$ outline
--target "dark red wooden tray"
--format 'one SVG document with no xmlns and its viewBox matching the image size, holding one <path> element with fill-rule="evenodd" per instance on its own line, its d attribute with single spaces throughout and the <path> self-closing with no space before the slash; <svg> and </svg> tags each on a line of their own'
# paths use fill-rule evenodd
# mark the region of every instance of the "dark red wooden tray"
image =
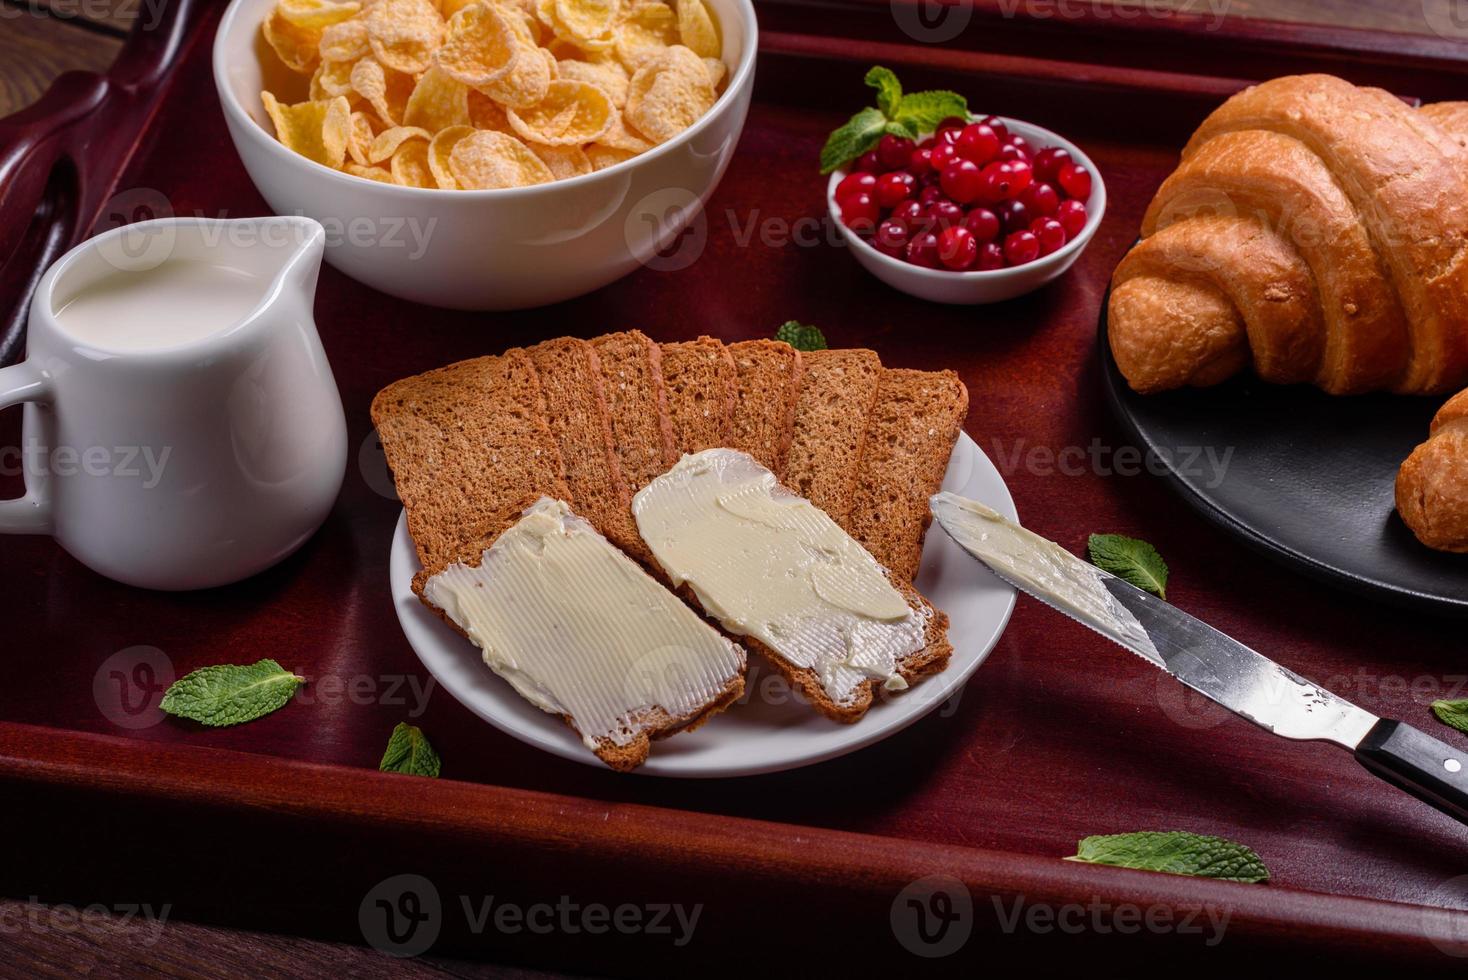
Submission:
<svg viewBox="0 0 1468 980">
<path fill-rule="evenodd" d="M 1018 955 L 1084 965 L 1188 959 L 1193 967 L 1302 961 L 1318 967 L 1323 955 L 1450 966 L 1468 944 L 1468 837 L 1461 826 L 1379 783 L 1336 750 L 1281 742 L 1183 694 L 1144 665 L 1033 603 L 1022 602 L 1002 643 L 959 701 L 879 746 L 815 768 L 754 779 L 686 783 L 623 776 L 541 755 L 485 725 L 439 690 L 418 714 L 412 685 L 428 680 L 397 627 L 388 586 L 388 549 L 398 512 L 367 419 L 371 395 L 403 374 L 555 335 L 638 326 L 660 339 L 763 336 L 787 318 L 820 324 L 837 345 L 872 345 L 890 365 L 957 368 L 973 395 L 967 430 L 1000 466 L 1029 525 L 1077 550 L 1091 531 L 1125 532 L 1154 541 L 1171 562 L 1176 603 L 1376 712 L 1431 726 L 1427 703 L 1464 685 L 1462 628 L 1353 599 L 1266 562 L 1196 515 L 1153 476 L 1128 474 L 1135 460 L 1105 409 L 1094 327 L 1107 280 L 1192 126 L 1248 78 L 1321 67 L 1430 98 L 1460 89 L 1468 63 L 1446 42 L 1254 24 L 1213 31 L 1185 18 L 1027 20 L 1000 16 L 1007 4 L 972 2 L 967 31 L 943 46 L 918 43 L 893 25 L 898 3 L 830 5 L 763 4 L 758 94 L 738 157 L 707 211 L 707 243 L 699 260 L 679 273 L 646 270 L 582 300 L 531 313 L 489 316 L 428 311 L 373 294 L 328 269 L 316 312 L 361 455 L 324 530 L 287 564 L 238 587 L 191 595 L 141 593 L 91 575 L 47 539 L 0 538 L 0 607 L 6 676 L 0 701 L 0 801 L 8 834 L 0 892 L 61 902 L 166 902 L 185 918 L 363 941 L 358 910 L 372 885 L 400 872 L 427 876 L 444 902 L 438 951 L 463 950 L 593 972 L 782 971 L 810 958 L 849 973 L 1003 964 Z M 977 108 L 1027 118 L 1076 138 L 1105 170 L 1112 208 L 1093 246 L 1068 278 L 1032 297 L 989 309 L 946 309 L 915 302 L 873 281 L 823 233 L 792 240 L 787 231 L 823 221 L 823 189 L 813 165 L 824 135 L 869 97 L 859 78 L 873 61 L 896 68 L 910 87 L 960 88 Z M 135 36 L 110 78 L 67 77 L 44 103 L 0 125 L 0 305 L 13 328 L 36 270 L 90 227 L 157 213 L 247 216 L 266 212 L 226 137 L 206 57 L 218 7 L 178 2 L 156 30 Z M 201 665 L 273 656 L 313 680 L 295 704 L 257 723 L 217 732 L 130 712 L 120 700 Z M 1083 835 L 1142 829 L 1184 829 L 1232 837 L 1255 847 L 1275 873 L 1269 886 L 1241 886 L 1062 862 Z M 468 929 L 459 898 L 513 902 L 703 903 L 694 941 L 680 948 L 660 934 L 508 934 Z M 953 959 L 926 961 L 910 954 L 890 925 L 896 898 L 908 883 L 935 873 L 961 880 L 973 896 L 973 936 Z M 374 772 L 389 731 L 413 715 L 446 760 L 437 783 Z M 1199 908 L 1228 918 L 1222 942 L 1197 918 Z M 0 447 L 17 444 L 17 413 L 4 415 Z M 21 350 L 11 328 L 4 356 Z"/>
</svg>

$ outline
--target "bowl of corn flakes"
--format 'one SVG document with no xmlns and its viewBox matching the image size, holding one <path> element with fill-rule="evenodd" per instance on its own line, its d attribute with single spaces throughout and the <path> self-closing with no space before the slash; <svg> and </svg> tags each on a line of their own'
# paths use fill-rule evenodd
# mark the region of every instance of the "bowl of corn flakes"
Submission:
<svg viewBox="0 0 1468 980">
<path fill-rule="evenodd" d="M 657 259 L 697 215 L 730 163 L 747 116 L 754 79 L 757 25 L 751 0 L 233 0 L 221 22 L 212 54 L 215 79 L 230 135 L 251 179 L 275 213 L 311 216 L 328 229 L 327 262 L 365 285 L 415 303 L 469 310 L 510 310 L 548 305 L 598 289 Z"/>
</svg>

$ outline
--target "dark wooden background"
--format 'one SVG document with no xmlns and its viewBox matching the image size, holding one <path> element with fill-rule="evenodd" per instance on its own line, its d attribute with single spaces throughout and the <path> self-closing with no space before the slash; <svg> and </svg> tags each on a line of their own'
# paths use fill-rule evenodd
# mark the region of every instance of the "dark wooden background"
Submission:
<svg viewBox="0 0 1468 980">
<path fill-rule="evenodd" d="M 62 976 L 155 973 L 192 976 L 221 975 L 245 967 L 265 975 L 438 976 L 531 975 L 494 966 L 436 959 L 401 962 L 358 947 L 170 921 L 154 936 L 149 925 L 111 920 L 94 929 L 72 932 L 59 929 L 5 929 L 0 934 L 0 974 L 20 976 Z M 113 61 L 134 19 L 149 16 L 149 0 L 0 0 L 0 115 L 6 115 L 36 100 L 57 75 L 68 70 L 103 70 Z M 1225 8 L 1228 15 L 1391 30 L 1423 34 L 1432 32 L 1418 0 L 1212 0 L 1148 0 L 1153 9 L 1162 4 L 1210 13 Z M 32 912 L 27 895 L 0 900 L 0 922 L 15 923 Z"/>
</svg>

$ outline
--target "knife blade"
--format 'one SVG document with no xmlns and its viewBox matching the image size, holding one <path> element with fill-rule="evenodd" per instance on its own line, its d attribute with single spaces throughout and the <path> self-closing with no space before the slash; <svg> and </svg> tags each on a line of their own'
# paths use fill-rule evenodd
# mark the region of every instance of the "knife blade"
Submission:
<svg viewBox="0 0 1468 980">
<path fill-rule="evenodd" d="M 1178 681 L 1275 735 L 1298 741 L 1325 741 L 1349 750 L 1369 771 L 1464 823 L 1468 821 L 1468 755 L 1402 722 L 1382 719 L 1280 665 L 1176 607 L 1071 554 L 1062 547 L 1010 521 L 982 504 L 945 491 L 931 498 L 930 507 L 937 521 L 957 544 L 1009 584 L 1097 632 L 1174 677 Z"/>
</svg>

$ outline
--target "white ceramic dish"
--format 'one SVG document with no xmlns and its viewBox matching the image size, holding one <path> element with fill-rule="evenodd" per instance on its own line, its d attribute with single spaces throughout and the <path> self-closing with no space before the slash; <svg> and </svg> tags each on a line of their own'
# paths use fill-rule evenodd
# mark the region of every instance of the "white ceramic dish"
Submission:
<svg viewBox="0 0 1468 980">
<path fill-rule="evenodd" d="M 274 138 L 260 98 L 261 89 L 292 79 L 301 92 L 276 91 L 283 100 L 304 98 L 304 78 L 262 67 L 260 27 L 277 0 L 234 0 L 222 19 L 213 50 L 213 72 L 229 131 L 249 176 L 276 214 L 309 216 L 321 221 L 328 231 L 328 263 L 381 292 L 428 305 L 474 310 L 508 310 L 546 305 L 590 292 L 635 271 L 685 228 L 721 180 L 742 132 L 753 88 L 758 34 L 752 0 L 708 0 L 721 26 L 728 77 L 723 94 L 712 110 L 681 135 L 631 160 L 596 173 L 533 187 L 488 191 L 440 191 L 383 184 L 334 171 L 288 150 Z"/>
<path fill-rule="evenodd" d="M 947 671 L 876 703 L 865 718 L 852 726 L 834 723 L 792 699 L 784 682 L 754 656 L 745 699 L 701 728 L 654 743 L 648 762 L 637 772 L 652 775 L 691 778 L 735 777 L 782 771 L 821 762 L 861 749 L 904 729 L 958 694 L 998 641 L 1014 608 L 1016 593 L 971 558 L 938 529 L 928 534 L 917 587 L 950 617 L 954 655 Z M 397 525 L 390 561 L 391 589 L 405 636 L 431 674 L 446 691 L 490 724 L 526 743 L 562 757 L 598 767 L 604 766 L 560 719 L 533 707 L 483 664 L 479 650 L 440 622 L 411 591 L 411 580 L 420 568 L 404 517 Z M 942 488 L 979 500 L 1017 520 L 1013 501 L 997 469 L 973 441 L 963 433 L 952 456 Z"/>
<path fill-rule="evenodd" d="M 1030 293 L 1062 276 L 1075 264 L 1098 230 L 1107 207 L 1107 191 L 1098 167 L 1079 147 L 1055 133 L 1026 122 L 1001 117 L 1012 133 L 1026 138 L 1035 148 L 1058 147 L 1068 150 L 1075 161 L 1088 168 L 1093 176 L 1093 192 L 1087 204 L 1088 220 L 1080 234 L 1055 253 L 1024 266 L 992 271 L 956 272 L 924 268 L 885 255 L 843 225 L 835 198 L 836 187 L 850 171 L 842 169 L 832 173 L 827 189 L 828 211 L 851 253 L 862 266 L 889 286 L 924 300 L 955 305 L 976 305 L 1000 302 Z"/>
</svg>

